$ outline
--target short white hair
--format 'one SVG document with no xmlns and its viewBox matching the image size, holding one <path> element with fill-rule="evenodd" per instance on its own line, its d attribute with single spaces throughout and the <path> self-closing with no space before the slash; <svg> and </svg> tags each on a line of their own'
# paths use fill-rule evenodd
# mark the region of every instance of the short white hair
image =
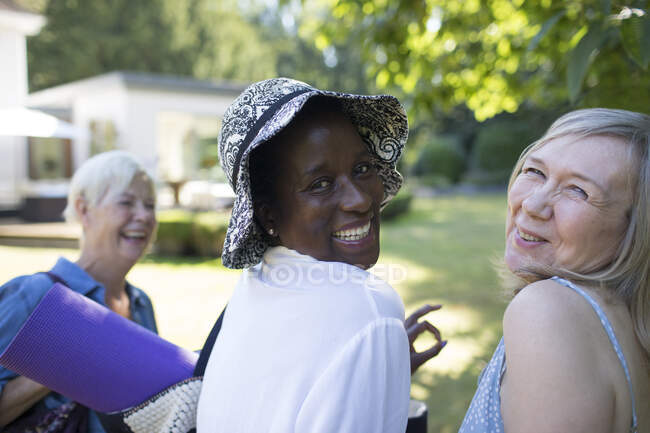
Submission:
<svg viewBox="0 0 650 433">
<path fill-rule="evenodd" d="M 79 222 L 79 216 L 76 210 L 75 203 L 79 197 L 83 198 L 89 207 L 94 207 L 105 197 L 110 194 L 120 194 L 127 189 L 135 177 L 140 176 L 147 182 L 152 192 L 155 191 L 152 177 L 135 157 L 126 151 L 118 150 L 113 150 L 96 155 L 85 161 L 75 173 L 70 184 L 66 207 L 63 214 L 67 222 Z"/>
</svg>

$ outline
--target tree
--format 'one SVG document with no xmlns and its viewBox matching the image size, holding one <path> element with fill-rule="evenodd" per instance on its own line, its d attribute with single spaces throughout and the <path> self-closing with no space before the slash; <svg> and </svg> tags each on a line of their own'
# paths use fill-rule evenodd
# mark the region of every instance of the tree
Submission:
<svg viewBox="0 0 650 433">
<path fill-rule="evenodd" d="M 275 5 L 265 0 L 248 0 L 247 7 L 242 8 L 242 13 L 251 20 L 260 32 L 264 41 L 269 41 L 272 45 L 271 49 L 277 58 L 276 69 L 278 75 L 301 80 L 318 88 L 356 93 L 371 93 L 376 91 L 372 81 L 367 79 L 359 45 L 333 44 L 323 51 L 319 50 L 309 34 L 302 34 L 300 30 L 301 24 L 311 9 L 299 7 L 295 4 Z"/>
<path fill-rule="evenodd" d="M 208 0 L 166 0 L 166 13 L 174 28 L 174 41 L 172 46 L 174 51 L 186 51 L 192 53 L 192 69 L 188 75 L 203 79 L 232 80 L 242 82 L 250 82 L 272 77 L 276 75 L 277 54 L 273 42 L 265 38 L 261 28 L 239 8 L 235 0 L 212 1 Z"/>
<path fill-rule="evenodd" d="M 318 49 L 325 50 L 334 45 L 353 45 L 359 47 L 367 67 L 366 72 L 380 89 L 402 93 L 405 101 L 422 115 L 429 115 L 439 108 L 447 110 L 466 104 L 480 121 L 503 111 L 514 112 L 525 99 L 546 106 L 570 101 L 574 106 L 602 105 L 644 111 L 650 98 L 650 81 L 648 77 L 650 58 L 650 19 L 647 0 L 629 0 L 626 5 L 613 4 L 608 0 L 569 0 L 564 2 L 511 0 L 413 0 L 394 2 L 386 0 L 323 0 L 324 7 L 309 13 L 301 28 L 302 35 L 310 35 Z M 314 8 L 313 4 L 303 1 L 303 8 Z"/>
<path fill-rule="evenodd" d="M 142 1 L 120 0 L 22 0 L 33 6 L 40 6 L 48 21 L 41 33 L 29 39 L 28 59 L 31 91 L 115 70 L 132 70 L 192 76 L 199 78 L 232 79 L 247 81 L 275 75 L 275 59 L 256 29 L 240 15 L 234 2 L 215 3 L 207 0 L 154 0 Z"/>
</svg>

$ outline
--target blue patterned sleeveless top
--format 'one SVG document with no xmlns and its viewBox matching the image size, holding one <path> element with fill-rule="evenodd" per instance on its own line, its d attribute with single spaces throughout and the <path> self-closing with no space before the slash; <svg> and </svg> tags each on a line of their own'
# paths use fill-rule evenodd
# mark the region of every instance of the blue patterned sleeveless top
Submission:
<svg viewBox="0 0 650 433">
<path fill-rule="evenodd" d="M 500 384 L 506 369 L 505 350 L 503 338 L 501 338 L 492 358 L 481 374 L 478 381 L 478 387 L 462 423 L 459 433 L 503 433 L 504 429 L 500 406 Z M 632 424 L 630 428 L 630 433 L 637 433 L 637 418 L 633 388 L 627 363 L 609 320 L 600 306 L 586 292 L 567 280 L 557 277 L 551 278 L 560 284 L 572 289 L 585 298 L 597 314 L 623 367 L 630 392 L 632 407 Z"/>
</svg>

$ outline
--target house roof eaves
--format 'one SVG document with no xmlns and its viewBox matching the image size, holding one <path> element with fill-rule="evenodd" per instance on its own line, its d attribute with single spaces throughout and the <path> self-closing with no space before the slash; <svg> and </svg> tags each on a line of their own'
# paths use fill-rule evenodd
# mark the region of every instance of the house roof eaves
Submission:
<svg viewBox="0 0 650 433">
<path fill-rule="evenodd" d="M 125 71 L 114 72 L 122 78 L 125 85 L 130 88 L 151 89 L 167 91 L 174 91 L 219 94 L 233 96 L 239 95 L 246 87 L 246 85 L 230 82 L 216 82 L 205 80 L 201 80 L 185 77 L 137 72 Z"/>
<path fill-rule="evenodd" d="M 41 105 L 45 106 L 58 105 L 67 105 L 71 104 L 76 95 L 86 93 L 95 89 L 105 89 L 111 87 L 160 91 L 193 93 L 230 96 L 236 97 L 245 89 L 245 85 L 228 82 L 222 82 L 218 83 L 205 80 L 197 80 L 192 78 L 130 71 L 115 71 L 47 88 L 31 93 L 28 97 L 28 104 L 33 105 Z"/>
<path fill-rule="evenodd" d="M 18 32 L 25 35 L 30 36 L 36 35 L 46 23 L 46 19 L 43 15 L 33 12 L 18 5 L 14 2 L 10 0 L 0 0 L 0 28 Z"/>
<path fill-rule="evenodd" d="M 0 0 L 0 10 L 8 10 L 14 12 L 27 14 L 34 15 L 41 15 L 19 4 L 12 0 Z"/>
<path fill-rule="evenodd" d="M 27 96 L 27 103 L 31 106 L 41 106 L 48 107 L 55 106 L 62 107 L 71 106 L 78 95 L 86 94 L 94 89 L 100 89 L 105 90 L 109 88 L 117 88 L 124 87 L 124 84 L 118 75 L 114 73 L 108 73 L 58 85 L 33 92 Z"/>
</svg>

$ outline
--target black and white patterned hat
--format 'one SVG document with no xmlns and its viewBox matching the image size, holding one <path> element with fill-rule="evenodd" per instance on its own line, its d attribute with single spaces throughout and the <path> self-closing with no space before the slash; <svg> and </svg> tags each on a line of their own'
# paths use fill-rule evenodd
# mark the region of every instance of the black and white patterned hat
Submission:
<svg viewBox="0 0 650 433">
<path fill-rule="evenodd" d="M 353 124 L 373 155 L 377 157 L 378 173 L 384 185 L 384 196 L 382 207 L 395 196 L 402 184 L 402 178 L 395 167 L 408 137 L 408 124 L 405 110 L 396 98 L 386 95 L 371 96 L 347 94 L 320 90 L 302 82 L 286 78 L 274 78 L 252 84 L 244 90 L 225 112 L 219 138 L 219 154 L 222 167 L 236 196 L 222 254 L 222 262 L 226 267 L 238 269 L 258 264 L 269 245 L 262 229 L 254 220 L 249 171 L 249 156 L 251 151 L 277 134 L 292 120 L 310 98 L 320 95 L 340 100 L 342 109 Z"/>
</svg>

